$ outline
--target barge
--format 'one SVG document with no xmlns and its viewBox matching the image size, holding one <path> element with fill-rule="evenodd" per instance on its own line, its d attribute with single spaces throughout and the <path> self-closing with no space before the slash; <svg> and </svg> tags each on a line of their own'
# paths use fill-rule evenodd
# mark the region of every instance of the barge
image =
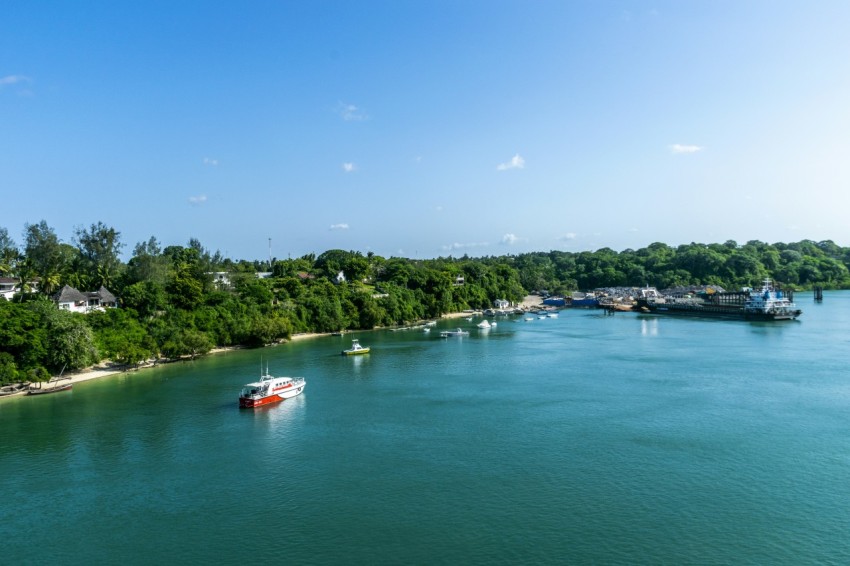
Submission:
<svg viewBox="0 0 850 566">
<path fill-rule="evenodd" d="M 664 297 L 652 292 L 647 292 L 637 301 L 636 310 L 653 314 L 715 318 L 739 319 L 757 321 L 793 320 L 801 316 L 802 312 L 785 292 L 775 288 L 770 279 L 765 279 L 760 289 L 748 289 L 738 292 L 724 292 L 700 294 L 694 297 Z"/>
</svg>

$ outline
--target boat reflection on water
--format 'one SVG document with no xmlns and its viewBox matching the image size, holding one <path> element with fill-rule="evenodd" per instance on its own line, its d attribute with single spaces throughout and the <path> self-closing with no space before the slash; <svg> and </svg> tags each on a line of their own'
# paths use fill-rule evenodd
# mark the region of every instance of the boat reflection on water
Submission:
<svg viewBox="0 0 850 566">
<path fill-rule="evenodd" d="M 646 336 L 658 336 L 658 318 L 653 318 L 648 320 L 644 319 L 641 320 L 641 335 Z"/>
</svg>

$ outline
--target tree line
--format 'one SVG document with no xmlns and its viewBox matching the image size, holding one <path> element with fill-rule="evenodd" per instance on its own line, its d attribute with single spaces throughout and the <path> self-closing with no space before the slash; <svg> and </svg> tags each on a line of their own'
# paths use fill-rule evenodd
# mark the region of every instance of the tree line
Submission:
<svg viewBox="0 0 850 566">
<path fill-rule="evenodd" d="M 173 359 L 201 355 L 216 347 L 265 345 L 289 338 L 294 333 L 367 329 L 403 324 L 458 311 L 491 307 L 496 299 L 519 301 L 526 293 L 546 291 L 555 294 L 612 286 L 665 287 L 710 284 L 731 288 L 755 285 L 766 276 L 792 287 L 850 288 L 850 250 L 828 241 L 766 244 L 762 242 L 681 245 L 675 248 L 658 242 L 642 249 L 617 252 L 607 248 L 579 253 L 556 251 L 472 258 L 467 256 L 416 260 L 334 249 L 293 259 L 265 261 L 232 260 L 205 248 L 196 238 L 184 246 L 162 246 L 155 237 L 136 244 L 127 263 L 120 260 L 124 245 L 118 231 L 100 222 L 76 229 L 70 243 L 62 242 L 46 221 L 25 225 L 21 246 L 0 226 L 0 276 L 18 281 L 18 291 L 9 301 L 0 300 L 0 384 L 24 380 L 39 381 L 59 372 L 84 368 L 106 359 L 131 367 L 151 359 Z M 119 298 L 119 307 L 82 314 L 59 310 L 52 297 L 66 284 L 85 292 L 104 286 Z"/>
</svg>

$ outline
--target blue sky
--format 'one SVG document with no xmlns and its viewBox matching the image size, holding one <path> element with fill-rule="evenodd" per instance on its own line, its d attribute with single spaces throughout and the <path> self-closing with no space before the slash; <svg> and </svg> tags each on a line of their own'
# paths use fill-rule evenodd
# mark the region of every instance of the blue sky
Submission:
<svg viewBox="0 0 850 566">
<path fill-rule="evenodd" d="M 20 245 L 24 224 L 45 220 L 68 243 L 75 228 L 101 221 L 121 232 L 126 252 L 153 234 L 165 245 L 185 244 L 192 238 L 235 259 L 266 259 L 270 237 L 275 258 L 337 248 L 409 257 L 502 255 L 530 251 L 640 248 L 657 241 L 668 243 L 825 240 L 850 246 L 850 2 L 765 2 L 363 1 L 355 2 L 0 2 L 0 223 Z"/>
</svg>

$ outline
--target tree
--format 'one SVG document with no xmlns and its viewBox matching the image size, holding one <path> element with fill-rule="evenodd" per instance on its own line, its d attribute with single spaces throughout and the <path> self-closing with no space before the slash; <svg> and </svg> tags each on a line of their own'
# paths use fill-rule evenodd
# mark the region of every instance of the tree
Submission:
<svg viewBox="0 0 850 566">
<path fill-rule="evenodd" d="M 14 272 L 15 264 L 18 259 L 19 253 L 16 243 L 9 237 L 7 229 L 0 226 L 0 275 L 8 275 Z"/>
<path fill-rule="evenodd" d="M 152 236 L 147 242 L 140 242 L 136 244 L 133 252 L 133 256 L 128 263 L 127 276 L 129 283 L 147 282 L 151 282 L 164 285 L 166 281 L 168 273 L 168 258 L 163 255 L 159 243 L 155 237 Z"/>
<path fill-rule="evenodd" d="M 74 242 L 78 249 L 83 269 L 87 274 L 93 287 L 103 286 L 112 287 L 121 264 L 119 256 L 123 245 L 120 240 L 120 233 L 113 228 L 106 226 L 102 221 L 91 225 L 89 229 L 79 227 L 75 229 Z"/>
<path fill-rule="evenodd" d="M 37 224 L 25 224 L 24 234 L 25 238 L 25 252 L 27 271 L 46 281 L 63 271 L 64 263 L 66 258 L 58 238 L 53 229 L 43 220 Z M 24 277 L 21 277 L 21 284 L 25 285 Z"/>
<path fill-rule="evenodd" d="M 48 366 L 54 370 L 72 370 L 85 368 L 98 361 L 98 355 L 92 330 L 84 320 L 85 315 L 59 310 L 51 303 L 46 303 L 42 309 L 46 317 L 48 354 L 47 359 Z"/>
</svg>

